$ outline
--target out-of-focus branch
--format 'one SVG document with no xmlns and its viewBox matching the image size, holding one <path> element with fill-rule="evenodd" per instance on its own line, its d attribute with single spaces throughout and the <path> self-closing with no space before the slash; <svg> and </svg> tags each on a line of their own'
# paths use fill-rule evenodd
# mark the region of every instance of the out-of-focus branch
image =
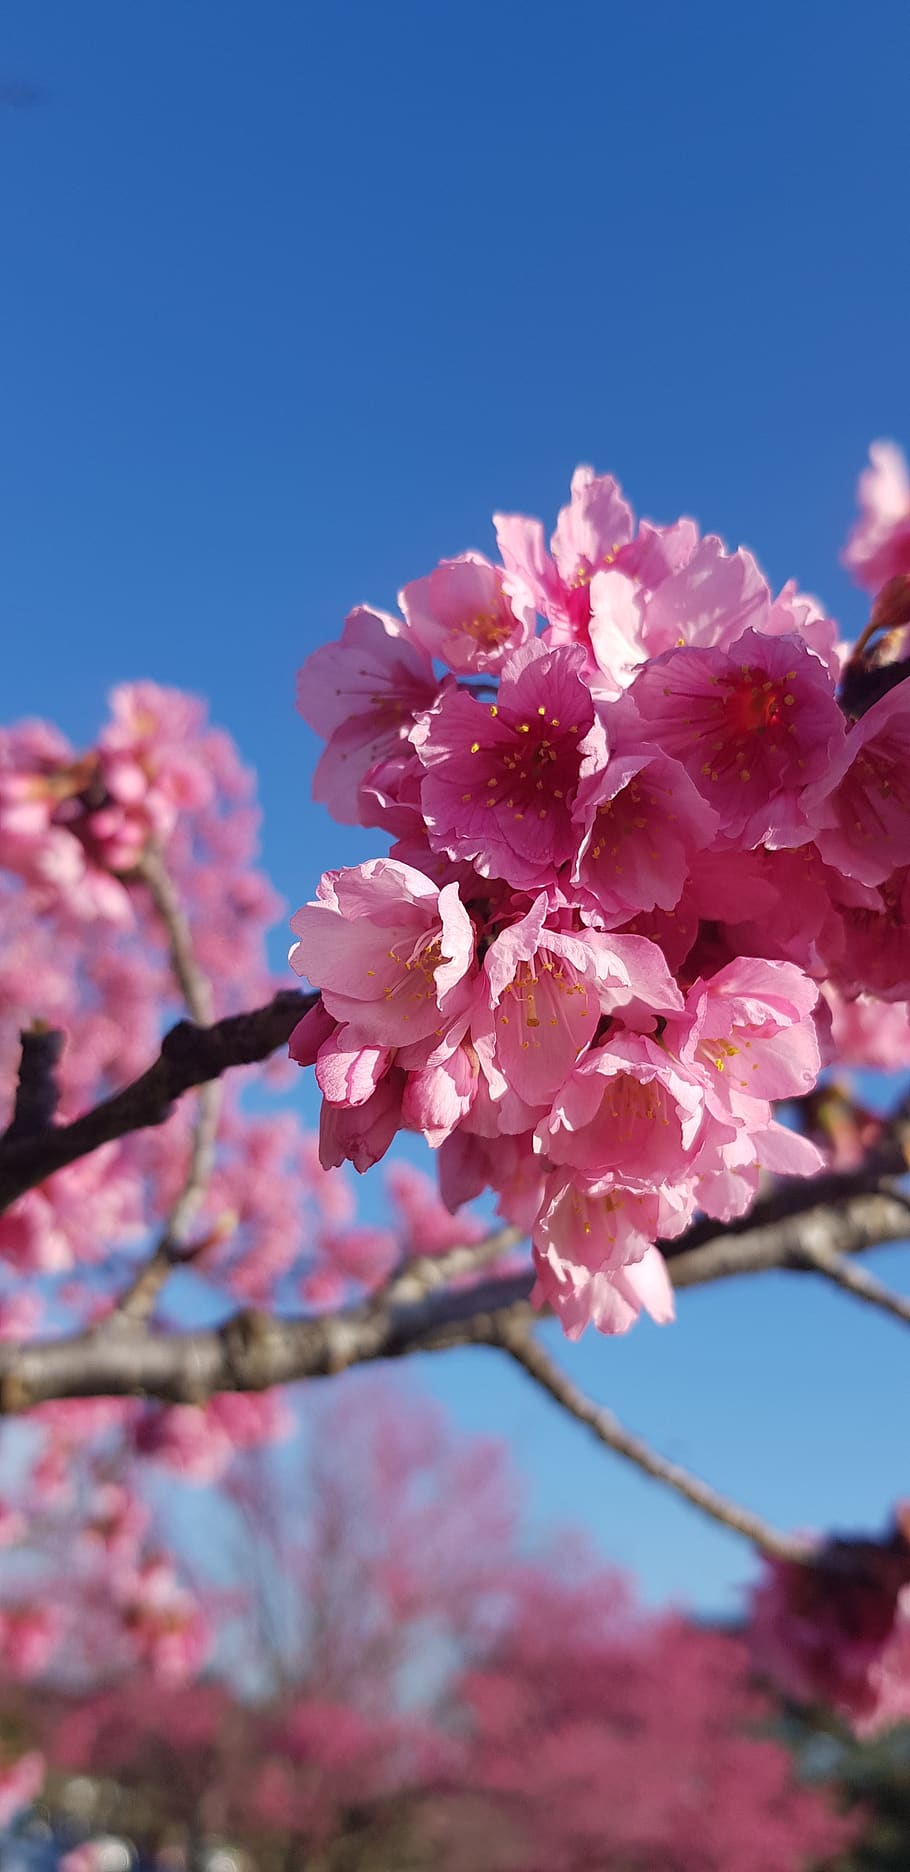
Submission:
<svg viewBox="0 0 910 1872">
<path fill-rule="evenodd" d="M 284 1319 L 257 1313 L 241 1313 L 217 1330 L 156 1333 L 140 1322 L 121 1320 L 119 1330 L 96 1329 L 62 1340 L 0 1345 L 0 1412 L 15 1412 L 54 1398 L 143 1395 L 171 1402 L 201 1402 L 218 1391 L 253 1390 L 331 1375 L 354 1365 L 456 1346 L 499 1345 L 503 1331 L 529 1326 L 538 1316 L 529 1301 L 534 1278 L 530 1268 L 463 1286 L 421 1287 L 419 1281 L 396 1291 L 394 1286 L 354 1307 L 313 1319 Z M 811 1245 L 826 1240 L 852 1253 L 910 1235 L 910 1211 L 903 1198 L 874 1192 L 735 1234 L 725 1230 L 675 1255 L 668 1265 L 676 1287 L 691 1286 L 737 1274 L 777 1269 L 812 1272 Z M 455 1251 L 453 1255 L 476 1257 L 483 1244 Z M 491 1238 L 501 1254 L 502 1236 Z"/>
<path fill-rule="evenodd" d="M 895 1293 L 863 1268 L 853 1264 L 846 1256 L 832 1247 L 819 1243 L 804 1248 L 806 1260 L 813 1270 L 862 1301 L 889 1314 L 906 1325 L 910 1325 L 910 1297 Z"/>
<path fill-rule="evenodd" d="M 522 1230 L 515 1227 L 505 1227 L 475 1243 L 460 1245 L 437 1255 L 415 1256 L 402 1264 L 375 1298 L 379 1301 L 404 1304 L 417 1300 L 423 1295 L 447 1285 L 453 1281 L 469 1277 L 518 1248 L 526 1238 Z"/>
<path fill-rule="evenodd" d="M 829 1196 L 829 1200 L 763 1220 L 763 1212 L 780 1207 L 778 1193 L 764 1205 L 756 1205 L 754 1226 L 713 1227 L 714 1233 L 706 1237 L 701 1223 L 672 1243 L 665 1244 L 671 1281 L 679 1289 L 721 1279 L 779 1269 L 797 1272 L 814 1271 L 818 1254 L 853 1255 L 888 1242 L 910 1240 L 910 1201 L 896 1190 L 883 1189 L 862 1193 Z"/>
<path fill-rule="evenodd" d="M 211 984 L 195 956 L 190 926 L 175 886 L 166 868 L 162 854 L 155 844 L 150 843 L 132 876 L 144 882 L 167 936 L 172 970 L 189 1014 L 199 1026 L 210 1026 L 213 1020 L 214 1004 Z"/>
<path fill-rule="evenodd" d="M 644 1439 L 625 1428 L 610 1410 L 591 1401 L 550 1357 L 538 1339 L 524 1329 L 504 1325 L 499 1344 L 560 1407 L 590 1430 L 600 1442 L 676 1493 L 713 1520 L 750 1540 L 764 1552 L 779 1559 L 802 1560 L 807 1554 L 807 1544 L 787 1536 L 680 1465 L 660 1456 Z"/>
<path fill-rule="evenodd" d="M 213 1170 L 223 1089 L 219 1078 L 203 1083 L 196 1096 L 196 1107 L 191 1136 L 189 1162 L 181 1190 L 152 1253 L 118 1302 L 119 1315 L 141 1320 L 149 1315 L 173 1265 L 188 1258 L 188 1242 L 193 1220 L 201 1204 Z M 195 954 L 190 926 L 175 886 L 158 848 L 150 843 L 135 874 L 145 883 L 167 936 L 172 969 L 190 1015 L 200 1026 L 210 1026 L 214 1015 L 214 999 L 211 985 Z"/>
<path fill-rule="evenodd" d="M 12 1121 L 0 1139 L 0 1148 L 39 1135 L 53 1126 L 59 1101 L 59 1088 L 55 1073 L 63 1051 L 64 1035 L 41 1021 L 36 1021 L 20 1034 L 21 1054 Z"/>
<path fill-rule="evenodd" d="M 263 1007 L 219 1020 L 208 1027 L 182 1020 L 164 1036 L 159 1056 L 138 1079 L 70 1123 L 28 1139 L 0 1141 L 0 1211 L 54 1172 L 99 1148 L 104 1143 L 166 1120 L 179 1096 L 217 1077 L 231 1068 L 261 1062 L 287 1042 L 297 1023 L 319 997 L 287 989 Z"/>
</svg>

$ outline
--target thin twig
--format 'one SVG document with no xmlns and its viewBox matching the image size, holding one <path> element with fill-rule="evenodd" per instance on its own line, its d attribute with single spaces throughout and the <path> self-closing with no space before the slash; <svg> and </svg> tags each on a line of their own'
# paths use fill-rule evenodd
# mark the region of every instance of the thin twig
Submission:
<svg viewBox="0 0 910 1872">
<path fill-rule="evenodd" d="M 425 1294 L 477 1273 L 521 1246 L 527 1238 L 525 1232 L 516 1227 L 505 1227 L 477 1242 L 459 1245 L 437 1255 L 416 1256 L 404 1262 L 392 1275 L 387 1283 L 374 1297 L 378 1303 L 405 1304 L 415 1301 Z"/>
<path fill-rule="evenodd" d="M 0 1140 L 0 1146 L 40 1136 L 53 1127 L 60 1095 L 56 1072 L 63 1050 L 64 1034 L 37 1020 L 20 1034 L 21 1054 L 12 1121 Z"/>
<path fill-rule="evenodd" d="M 223 1092 L 222 1082 L 217 1079 L 204 1083 L 197 1092 L 189 1159 L 182 1188 L 151 1254 L 116 1305 L 119 1316 L 142 1320 L 152 1312 L 158 1295 L 174 1265 L 187 1260 L 190 1231 L 213 1172 Z M 157 846 L 148 845 L 136 874 L 146 885 L 167 936 L 172 969 L 191 1018 L 201 1026 L 211 1026 L 214 1012 L 213 987 L 195 955 L 190 927 L 177 890 Z"/>
<path fill-rule="evenodd" d="M 818 1244 L 804 1250 L 806 1263 L 814 1271 L 860 1300 L 891 1315 L 906 1325 L 910 1325 L 910 1297 L 895 1293 L 862 1267 L 855 1265 L 842 1254 L 831 1248 Z"/>
<path fill-rule="evenodd" d="M 602 1443 L 681 1496 L 714 1521 L 749 1539 L 764 1552 L 776 1558 L 799 1561 L 807 1556 L 807 1545 L 774 1529 L 760 1517 L 724 1495 L 681 1466 L 663 1457 L 641 1438 L 625 1428 L 611 1411 L 589 1400 L 549 1356 L 537 1338 L 524 1329 L 505 1326 L 500 1341 L 502 1347 L 559 1406 L 590 1429 Z"/>
<path fill-rule="evenodd" d="M 195 955 L 190 927 L 177 890 L 165 866 L 162 854 L 156 845 L 150 843 L 132 876 L 141 880 L 148 888 L 153 904 L 167 935 L 171 963 L 176 980 L 190 1017 L 201 1026 L 211 1026 L 214 1014 L 213 989 Z"/>
</svg>

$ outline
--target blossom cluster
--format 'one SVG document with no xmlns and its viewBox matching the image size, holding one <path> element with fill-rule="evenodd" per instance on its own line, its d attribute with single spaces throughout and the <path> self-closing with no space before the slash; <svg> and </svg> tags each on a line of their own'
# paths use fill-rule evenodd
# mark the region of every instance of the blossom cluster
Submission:
<svg viewBox="0 0 910 1872">
<path fill-rule="evenodd" d="M 861 1738 L 874 1736 L 910 1718 L 910 1509 L 906 1503 L 898 1506 L 893 1527 L 883 1540 L 832 1539 L 820 1544 L 806 1562 L 767 1560 L 764 1578 L 753 1594 L 750 1639 L 755 1661 L 794 1702 L 832 1709 Z"/>
<path fill-rule="evenodd" d="M 831 1028 L 820 986 L 843 1004 L 862 994 L 903 1005 L 910 992 L 910 685 L 899 685 L 852 725 L 837 701 L 842 655 L 835 624 L 790 583 L 774 597 L 749 553 L 699 535 L 692 521 L 637 525 L 616 481 L 579 468 L 548 548 L 540 521 L 497 515 L 498 562 L 469 551 L 403 588 L 396 617 L 361 606 L 349 615 L 339 642 L 317 650 L 299 671 L 298 708 L 326 742 L 313 789 L 336 817 L 392 834 L 390 855 L 323 876 L 315 899 L 293 917 L 292 966 L 322 992 L 290 1043 L 293 1058 L 314 1066 L 322 1094 L 321 1161 L 365 1169 L 382 1155 L 400 1127 L 421 1132 L 438 1152 L 441 1189 L 451 1207 L 491 1186 L 505 1218 L 531 1229 L 541 1300 L 551 1304 L 572 1336 L 592 1321 L 605 1332 L 625 1330 L 643 1306 L 665 1320 L 673 1301 L 656 1241 L 678 1236 L 698 1210 L 725 1222 L 749 1208 L 761 1169 L 811 1175 L 822 1162 L 814 1143 L 777 1121 L 772 1106 L 813 1088 Z"/>
</svg>

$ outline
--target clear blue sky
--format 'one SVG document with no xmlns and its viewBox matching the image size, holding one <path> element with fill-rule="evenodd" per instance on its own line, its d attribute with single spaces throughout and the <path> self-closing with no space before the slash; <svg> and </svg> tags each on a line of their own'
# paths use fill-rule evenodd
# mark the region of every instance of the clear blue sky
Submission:
<svg viewBox="0 0 910 1872">
<path fill-rule="evenodd" d="M 203 691 L 261 774 L 267 865 L 294 906 L 325 865 L 366 857 L 373 838 L 340 833 L 307 802 L 315 744 L 292 711 L 293 669 L 359 599 L 391 606 L 398 586 L 464 546 L 489 547 L 494 507 L 554 515 L 577 460 L 617 472 L 639 509 L 663 521 L 690 510 L 710 529 L 752 546 L 775 582 L 793 573 L 854 631 L 863 608 L 835 564 L 867 442 L 882 432 L 910 441 L 907 316 L 910 281 L 910 11 L 902 0 L 757 5 L 468 0 L 386 4 L 158 0 L 153 8 L 107 0 L 7 0 L 0 29 L 0 373 L 0 582 L 4 714 L 45 713 L 87 739 L 110 681 L 143 674 Z M 906 1400 L 906 1349 L 899 1330 L 838 1296 L 780 1278 L 691 1295 L 675 1329 L 639 1329 L 622 1344 L 589 1337 L 571 1360 L 581 1379 L 656 1441 L 784 1524 L 877 1523 L 907 1480 L 896 1407 Z M 499 1424 L 514 1440 L 540 1521 L 573 1517 L 641 1577 L 648 1593 L 729 1608 L 749 1557 L 598 1450 L 479 1352 L 423 1361 L 418 1374 L 470 1425 Z M 891 1250 L 878 1261 L 898 1281 L 901 1257 Z"/>
</svg>

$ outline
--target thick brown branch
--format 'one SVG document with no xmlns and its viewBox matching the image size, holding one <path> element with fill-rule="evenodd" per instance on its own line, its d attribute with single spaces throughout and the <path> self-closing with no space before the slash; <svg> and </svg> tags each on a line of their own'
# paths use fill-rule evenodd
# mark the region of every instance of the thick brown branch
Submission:
<svg viewBox="0 0 910 1872">
<path fill-rule="evenodd" d="M 806 1544 L 780 1533 L 751 1511 L 722 1494 L 699 1477 L 653 1450 L 641 1437 L 628 1430 L 610 1410 L 589 1400 L 547 1353 L 539 1340 L 522 1328 L 502 1327 L 500 1345 L 563 1410 L 590 1429 L 598 1440 L 652 1478 L 677 1493 L 710 1518 L 753 1542 L 764 1552 L 780 1559 L 799 1560 L 806 1556 Z"/>
<path fill-rule="evenodd" d="M 0 1142 L 0 1211 L 51 1174 L 114 1139 L 166 1120 L 176 1100 L 189 1090 L 216 1078 L 231 1068 L 260 1062 L 286 1043 L 299 1019 L 316 1001 L 317 995 L 283 990 L 265 1007 L 225 1018 L 205 1028 L 182 1020 L 163 1039 L 160 1056 L 139 1078 L 74 1121 L 35 1138 Z"/>
<path fill-rule="evenodd" d="M 70 1338 L 24 1346 L 0 1346 L 0 1413 L 16 1412 L 52 1398 L 144 1395 L 170 1402 L 201 1402 L 218 1392 L 259 1390 L 300 1380 L 329 1376 L 353 1365 L 453 1343 L 489 1343 L 488 1307 L 519 1307 L 520 1317 L 532 1317 L 526 1303 L 531 1278 L 525 1274 L 456 1292 L 435 1291 L 406 1306 L 378 1306 L 373 1302 L 316 1319 L 280 1319 L 258 1313 L 239 1313 L 219 1329 L 161 1334 L 121 1319 L 113 1331 L 93 1330 Z"/>
</svg>

